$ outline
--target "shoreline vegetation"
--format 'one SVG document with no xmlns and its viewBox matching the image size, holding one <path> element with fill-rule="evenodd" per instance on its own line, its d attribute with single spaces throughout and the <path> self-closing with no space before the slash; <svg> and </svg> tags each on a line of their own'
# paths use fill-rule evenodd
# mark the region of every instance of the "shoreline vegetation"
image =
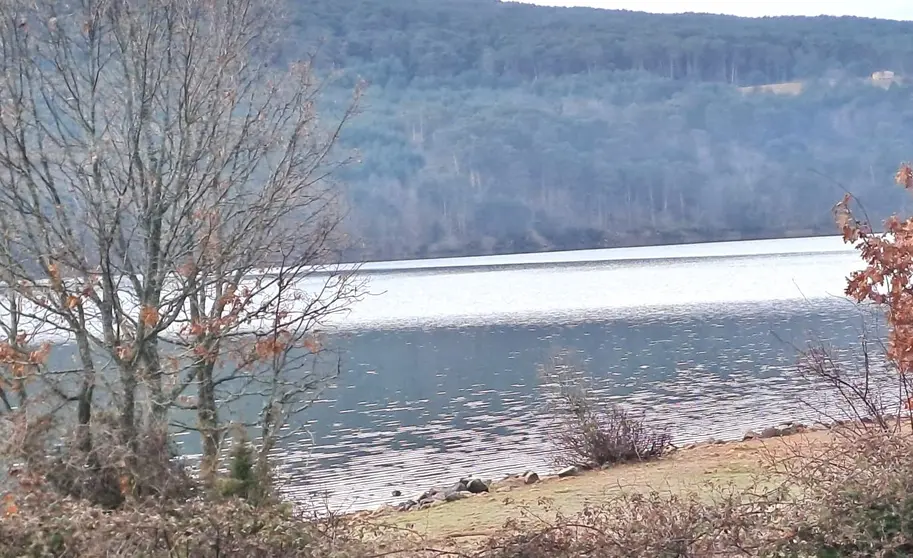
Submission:
<svg viewBox="0 0 913 558">
<path fill-rule="evenodd" d="M 660 459 L 595 468 L 577 467 L 570 474 L 564 469 L 540 475 L 531 470 L 487 482 L 486 489 L 475 494 L 461 490 L 465 495 L 456 499 L 434 498 L 434 494 L 450 494 L 447 488 L 431 489 L 416 497 L 417 505 L 407 508 L 402 505 L 388 505 L 343 515 L 350 519 L 411 530 L 433 543 L 480 540 L 495 534 L 506 524 L 517 521 L 531 523 L 558 515 L 573 516 L 582 512 L 586 507 L 622 494 L 686 494 L 715 486 L 726 486 L 743 489 L 756 486 L 761 481 L 771 486 L 780 480 L 775 470 L 777 462 L 801 454 L 811 458 L 830 446 L 841 433 L 871 424 L 869 420 L 862 422 L 837 421 L 830 424 L 817 423 L 811 426 L 790 422 L 760 430 L 768 435 L 748 431 L 741 440 L 724 440 L 713 439 L 673 449 Z M 532 483 L 528 480 L 531 473 L 537 478 Z"/>
<path fill-rule="evenodd" d="M 560 475 L 545 475 L 529 483 L 529 475 L 513 475 L 486 485 L 487 490 L 452 502 L 435 500 L 433 505 L 405 512 L 387 508 L 342 515 L 328 512 L 316 517 L 300 516 L 279 501 L 259 501 L 226 493 L 221 497 L 205 496 L 181 503 L 129 501 L 118 509 L 106 511 L 71 499 L 51 499 L 35 484 L 26 495 L 0 501 L 0 558 L 109 556 L 200 557 L 403 558 L 558 558 L 644 556 L 719 557 L 906 556 L 872 551 L 883 547 L 907 549 L 909 529 L 904 523 L 896 532 L 866 533 L 868 539 L 843 542 L 844 530 L 881 528 L 906 519 L 911 496 L 897 490 L 911 488 L 907 460 L 913 453 L 913 414 L 904 414 L 805 426 L 794 422 L 763 430 L 771 436 L 748 434 L 740 441 L 712 440 L 675 449 L 658 459 Z M 831 546 L 831 536 L 850 551 L 835 554 L 810 552 L 820 545 Z M 824 516 L 838 506 L 848 506 L 845 519 Z M 872 493 L 865 498 L 858 491 L 864 487 Z"/>
</svg>

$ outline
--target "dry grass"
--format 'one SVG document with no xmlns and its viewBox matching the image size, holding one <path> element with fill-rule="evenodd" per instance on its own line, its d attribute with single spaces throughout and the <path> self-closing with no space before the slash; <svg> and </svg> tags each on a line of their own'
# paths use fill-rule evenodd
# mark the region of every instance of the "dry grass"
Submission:
<svg viewBox="0 0 913 558">
<path fill-rule="evenodd" d="M 707 444 L 676 452 L 659 461 L 622 465 L 606 470 L 589 472 L 570 478 L 548 478 L 535 485 L 523 485 L 521 481 L 503 481 L 490 493 L 420 511 L 379 515 L 376 520 L 413 531 L 431 541 L 443 542 L 454 539 L 464 540 L 494 534 L 508 521 L 536 521 L 536 516 L 550 521 L 557 514 L 569 516 L 580 512 L 590 505 L 605 501 L 608 497 L 625 493 L 655 493 L 682 494 L 695 491 L 702 492 L 709 485 L 743 488 L 756 485 L 762 481 L 772 485 L 777 479 L 768 472 L 772 462 L 789 458 L 798 453 L 807 454 L 825 446 L 834 439 L 830 431 L 811 431 L 789 437 L 711 445 Z"/>
</svg>

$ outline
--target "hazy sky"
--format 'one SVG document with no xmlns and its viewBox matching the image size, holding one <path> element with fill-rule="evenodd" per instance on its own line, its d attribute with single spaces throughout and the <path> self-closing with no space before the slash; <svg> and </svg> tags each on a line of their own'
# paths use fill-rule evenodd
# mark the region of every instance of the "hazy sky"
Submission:
<svg viewBox="0 0 913 558">
<path fill-rule="evenodd" d="M 623 9 L 643 11 L 672 13 L 679 12 L 696 12 L 721 13 L 753 17 L 773 15 L 850 15 L 864 17 L 913 20 L 913 0 L 532 0 L 532 3 L 559 6 L 587 6 L 612 9 Z"/>
</svg>

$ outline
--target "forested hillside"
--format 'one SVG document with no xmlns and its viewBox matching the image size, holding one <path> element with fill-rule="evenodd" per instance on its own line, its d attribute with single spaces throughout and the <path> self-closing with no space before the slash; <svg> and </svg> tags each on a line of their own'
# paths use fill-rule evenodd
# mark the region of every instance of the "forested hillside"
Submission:
<svg viewBox="0 0 913 558">
<path fill-rule="evenodd" d="M 360 257 L 384 258 L 542 250 L 834 232 L 830 209 L 846 190 L 858 195 L 874 219 L 903 206 L 906 197 L 890 185 L 898 162 L 913 157 L 913 87 L 903 80 L 913 67 L 913 23 L 847 18 L 777 18 L 755 19 L 701 15 L 662 15 L 587 9 L 551 8 L 483 0 L 292 0 L 292 34 L 283 55 L 291 59 L 318 45 L 321 68 L 341 70 L 340 89 L 363 77 L 369 84 L 362 113 L 344 134 L 344 146 L 359 151 L 361 162 L 345 171 L 350 203 L 349 225 Z M 805 81 L 801 95 L 744 93 L 739 86 Z M 888 87 L 874 87 L 868 77 L 886 69 L 902 79 Z"/>
</svg>

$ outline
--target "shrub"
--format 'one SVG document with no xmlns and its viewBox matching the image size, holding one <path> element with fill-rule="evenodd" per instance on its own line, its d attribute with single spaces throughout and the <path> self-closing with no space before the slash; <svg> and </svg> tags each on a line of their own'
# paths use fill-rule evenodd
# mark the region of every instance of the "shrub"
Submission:
<svg viewBox="0 0 913 558">
<path fill-rule="evenodd" d="M 170 436 L 162 429 L 145 427 L 136 434 L 132 443 L 126 445 L 119 436 L 114 417 L 100 413 L 95 419 L 91 430 L 61 433 L 48 421 L 37 424 L 26 424 L 23 416 L 9 422 L 8 436 L 0 445 L 0 456 L 8 463 L 17 463 L 21 465 L 12 468 L 32 477 L 41 478 L 45 488 L 65 497 L 80 499 L 107 509 L 115 509 L 129 500 L 187 501 L 197 493 L 198 484 L 178 457 Z M 91 444 L 87 452 L 82 442 L 85 435 L 90 436 Z"/>
<path fill-rule="evenodd" d="M 517 524 L 510 525 L 499 535 L 489 540 L 481 556 L 487 558 L 576 558 L 582 556 L 593 558 L 617 558 L 639 556 L 654 558 L 730 556 L 751 556 L 762 552 L 773 531 L 769 523 L 773 499 L 752 497 L 737 491 L 720 490 L 713 498 L 701 498 L 696 493 L 678 496 L 653 493 L 646 495 L 623 495 L 600 504 L 592 504 L 581 513 L 572 517 L 560 517 L 553 523 L 537 529 Z"/>
<path fill-rule="evenodd" d="M 219 492 L 224 497 L 238 497 L 246 500 L 253 505 L 260 505 L 270 503 L 276 503 L 273 497 L 273 483 L 268 471 L 263 471 L 257 464 L 254 453 L 254 449 L 248 438 L 244 428 L 237 427 L 233 436 L 229 464 L 229 469 L 227 478 L 220 479 Z"/>
<path fill-rule="evenodd" d="M 342 527 L 326 528 L 329 523 L 310 522 L 298 517 L 285 506 L 252 506 L 239 498 L 218 502 L 198 500 L 167 506 L 126 506 L 110 512 L 81 501 L 60 498 L 52 493 L 34 491 L 17 496 L 14 511 L 0 519 L 0 558 L 17 558 L 25 556 L 39 558 L 101 557 L 120 558 L 139 556 L 150 558 L 192 557 L 197 558 L 339 558 L 365 556 L 372 554 L 370 544 L 360 544 L 359 539 L 371 540 L 365 534 L 345 531 Z"/>
<path fill-rule="evenodd" d="M 560 465 L 579 465 L 598 466 L 656 459 L 664 455 L 671 446 L 671 438 L 667 432 L 647 425 L 644 414 L 635 414 L 609 402 L 600 401 L 588 386 L 590 382 L 568 364 L 564 355 L 555 358 L 543 372 L 554 392 L 549 410 L 556 419 L 550 434 L 555 448 L 555 461 Z"/>
<path fill-rule="evenodd" d="M 670 446 L 670 438 L 666 432 L 655 430 L 645 424 L 644 415 L 634 415 L 618 406 L 609 404 L 595 410 L 590 402 L 571 408 L 566 415 L 559 420 L 559 431 L 554 434 L 553 438 L 557 446 L 557 461 L 563 464 L 586 464 L 599 466 L 660 458 Z"/>
<path fill-rule="evenodd" d="M 793 492 L 800 495 L 793 504 L 793 536 L 779 543 L 772 554 L 780 556 L 861 557 L 867 556 L 896 557 L 913 555 L 913 440 L 908 432 L 887 432 L 877 429 L 863 431 L 845 431 L 835 443 L 812 459 L 797 459 L 783 467 L 781 471 L 795 488 Z"/>
<path fill-rule="evenodd" d="M 776 476 L 764 477 L 765 485 L 775 478 L 785 479 L 785 483 L 773 490 L 733 489 L 718 490 L 708 484 L 702 491 L 685 494 L 625 494 L 600 502 L 591 502 L 582 513 L 543 524 L 537 513 L 538 525 L 514 522 L 487 542 L 483 558 L 534 558 L 709 557 L 757 556 L 772 558 L 896 558 L 913 556 L 913 436 L 908 432 L 871 429 L 843 430 L 824 446 L 813 450 L 797 446 L 794 455 L 777 462 Z"/>
</svg>

